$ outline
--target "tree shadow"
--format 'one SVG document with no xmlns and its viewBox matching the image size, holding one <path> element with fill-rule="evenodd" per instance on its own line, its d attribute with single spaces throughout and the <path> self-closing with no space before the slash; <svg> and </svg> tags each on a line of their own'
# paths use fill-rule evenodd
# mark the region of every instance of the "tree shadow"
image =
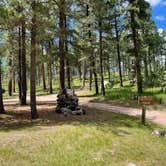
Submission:
<svg viewBox="0 0 166 166">
<path fill-rule="evenodd" d="M 107 133 L 107 132 L 111 132 L 116 135 L 118 136 L 122 136 L 129 135 L 130 133 L 122 129 L 123 127 L 132 128 L 143 128 L 154 129 L 152 128 L 156 126 L 152 124 L 147 124 L 147 126 L 143 126 L 140 124 L 140 120 L 138 118 L 127 116 L 129 115 L 124 115 L 113 113 L 106 111 L 105 111 L 90 109 L 88 107 L 86 115 L 77 116 L 71 115 L 70 115 L 66 117 L 62 114 L 57 114 L 55 111 L 55 104 L 39 104 L 38 107 L 39 119 L 35 120 L 31 120 L 30 115 L 30 111 L 29 106 L 22 107 L 18 106 L 8 106 L 8 110 L 6 115 L 0 115 L 0 132 L 20 131 L 25 130 L 43 130 L 43 127 L 64 126 L 63 125 L 81 126 L 82 125 L 89 127 L 92 127 Z"/>
</svg>

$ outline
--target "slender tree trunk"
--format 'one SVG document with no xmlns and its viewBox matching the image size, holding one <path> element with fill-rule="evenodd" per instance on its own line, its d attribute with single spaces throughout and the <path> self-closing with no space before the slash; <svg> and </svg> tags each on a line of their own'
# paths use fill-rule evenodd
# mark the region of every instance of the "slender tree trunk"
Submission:
<svg viewBox="0 0 166 166">
<path fill-rule="evenodd" d="M 65 0 L 61 0 L 60 3 L 59 21 L 60 32 L 59 35 L 59 46 L 60 62 L 60 89 L 63 90 L 65 89 L 65 47 L 64 49 L 65 41 L 65 34 L 64 36 L 65 30 L 65 15 L 64 11 L 65 12 L 64 8 L 65 4 Z"/>
<path fill-rule="evenodd" d="M 100 54 L 99 52 L 100 56 L 99 54 L 100 58 L 99 56 L 100 60 L 100 68 L 101 82 L 101 92 L 104 97 L 105 95 L 104 78 L 103 67 L 103 45 L 102 36 L 103 38 L 102 33 L 102 21 L 100 17 L 99 24 L 99 36 L 100 50 Z"/>
<path fill-rule="evenodd" d="M 1 58 L 0 60 L 0 114 L 6 113 L 5 112 L 3 101 L 2 87 L 2 80 L 1 75 L 2 77 L 1 64 Z"/>
<path fill-rule="evenodd" d="M 135 14 L 133 10 L 131 12 L 131 21 L 132 35 L 134 46 L 135 62 L 136 75 L 137 79 L 137 92 L 139 93 L 143 93 L 142 82 L 141 68 L 140 61 L 141 63 L 141 59 L 139 53 L 138 47 L 137 36 L 137 32 L 135 26 Z"/>
<path fill-rule="evenodd" d="M 49 94 L 52 94 L 53 93 L 52 82 L 52 66 L 51 62 L 48 62 L 48 70 L 49 84 Z"/>
<path fill-rule="evenodd" d="M 108 62 L 107 66 L 108 78 L 109 82 L 111 82 L 111 77 L 110 66 Z"/>
<path fill-rule="evenodd" d="M 46 86 L 45 73 L 45 68 L 44 63 L 43 61 L 41 65 L 42 69 L 42 76 L 43 86 L 43 90 L 46 90 Z"/>
<path fill-rule="evenodd" d="M 18 47 L 19 47 L 18 54 L 18 83 L 19 97 L 20 105 L 21 103 L 21 96 L 22 92 L 21 91 L 21 53 L 22 55 L 21 46 L 21 29 L 19 26 L 19 34 Z"/>
<path fill-rule="evenodd" d="M 78 62 L 78 69 L 79 79 L 81 82 L 82 78 L 82 73 L 81 68 L 81 64 L 82 63 Z"/>
<path fill-rule="evenodd" d="M 82 78 L 82 88 L 85 88 L 85 83 L 86 77 L 85 64 L 85 60 L 83 60 L 82 69 L 82 75 L 83 73 Z"/>
<path fill-rule="evenodd" d="M 31 46 L 30 63 L 30 100 L 31 114 L 31 118 L 34 119 L 38 118 L 38 115 L 36 105 L 36 30 L 37 32 L 36 17 L 35 12 L 36 4 L 34 0 L 32 3 L 32 9 L 34 13 L 32 17 L 31 34 Z"/>
<path fill-rule="evenodd" d="M 120 49 L 119 34 L 117 22 L 117 18 L 115 16 L 115 24 L 116 38 L 116 45 L 118 58 L 118 62 L 119 72 L 120 86 L 123 87 L 123 80 L 122 76 L 121 61 L 121 56 Z"/>
<path fill-rule="evenodd" d="M 9 62 L 9 75 L 8 88 L 8 95 L 11 96 L 12 96 L 12 60 L 10 57 Z"/>
<path fill-rule="evenodd" d="M 13 71 L 13 93 L 15 93 L 16 92 L 15 87 L 15 71 Z"/>
<path fill-rule="evenodd" d="M 90 62 L 89 75 L 89 89 L 91 92 L 92 88 L 92 83 L 93 75 L 92 62 L 92 51 L 90 51 L 90 56 L 89 60 Z M 91 30 L 90 29 L 91 25 L 89 23 L 88 26 L 88 30 L 89 28 L 88 35 L 90 43 L 92 42 L 91 35 Z M 89 5 L 86 6 L 87 10 L 86 8 L 86 14 L 88 18 L 89 16 Z"/>
<path fill-rule="evenodd" d="M 92 66 L 92 68 L 94 77 L 95 85 L 95 94 L 98 95 L 99 93 L 98 82 L 97 71 L 96 73 L 95 59 L 93 55 Z"/>
<path fill-rule="evenodd" d="M 26 105 L 27 87 L 26 72 L 26 43 L 25 39 L 26 35 L 25 20 L 23 20 L 22 23 L 22 47 L 21 62 L 21 105 Z"/>
<path fill-rule="evenodd" d="M 71 72 L 70 69 L 71 71 L 70 64 L 69 58 L 66 58 L 66 72 L 67 84 L 67 88 L 70 89 L 71 89 Z M 68 51 L 68 39 L 67 41 L 68 38 L 66 33 L 65 35 L 65 50 L 67 55 Z M 67 31 L 67 18 L 65 15 L 65 28 Z"/>
<path fill-rule="evenodd" d="M 147 57 L 145 55 L 144 60 L 144 69 L 145 79 L 148 80 L 148 74 L 149 76 L 148 71 L 148 70 Z"/>
</svg>

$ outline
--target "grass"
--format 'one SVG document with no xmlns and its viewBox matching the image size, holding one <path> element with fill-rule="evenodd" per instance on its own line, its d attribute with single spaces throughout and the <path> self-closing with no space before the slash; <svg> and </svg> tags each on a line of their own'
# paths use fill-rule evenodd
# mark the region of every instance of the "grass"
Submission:
<svg viewBox="0 0 166 166">
<path fill-rule="evenodd" d="M 73 116 L 65 117 L 60 114 L 55 114 L 55 105 L 38 105 L 40 120 L 31 121 L 29 117 L 29 107 L 20 107 L 18 106 L 10 105 L 6 106 L 9 114 L 5 115 L 0 115 L 0 159 L 1 165 L 22 166 L 42 166 L 70 166 L 105 166 L 109 165 L 114 166 L 123 166 L 130 162 L 134 163 L 141 166 L 162 166 L 166 165 L 166 160 L 165 156 L 166 152 L 166 141 L 164 138 L 160 138 L 150 135 L 151 131 L 161 127 L 150 123 L 146 126 L 142 126 L 139 119 L 125 115 L 121 115 L 113 113 L 97 110 L 87 110 L 87 114 L 84 116 Z"/>
<path fill-rule="evenodd" d="M 112 103 L 110 104 L 126 106 L 131 107 L 140 107 L 137 103 L 137 98 L 134 97 L 141 96 L 153 96 L 154 100 L 154 105 L 150 106 L 148 106 L 148 108 L 158 110 L 166 110 L 166 96 L 165 94 L 161 92 L 161 88 L 158 87 L 154 88 L 148 88 L 144 89 L 144 93 L 140 95 L 140 94 L 138 95 L 136 91 L 137 91 L 135 86 L 130 86 L 127 81 L 125 82 L 124 83 L 124 87 L 119 87 L 119 84 L 116 84 L 112 87 L 107 88 L 106 91 L 106 96 L 104 97 L 100 95 L 99 94 L 98 98 L 94 99 L 94 101 Z M 160 103 L 160 98 L 162 102 L 162 104 L 160 104 Z"/>
</svg>

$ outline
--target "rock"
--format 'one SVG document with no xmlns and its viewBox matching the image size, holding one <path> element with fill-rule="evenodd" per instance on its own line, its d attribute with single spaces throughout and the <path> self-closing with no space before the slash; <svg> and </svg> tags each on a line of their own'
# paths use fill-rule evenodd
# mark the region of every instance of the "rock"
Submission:
<svg viewBox="0 0 166 166">
<path fill-rule="evenodd" d="M 86 113 L 85 109 L 79 106 L 78 101 L 79 101 L 78 98 L 74 92 L 75 91 L 70 89 L 66 89 L 64 90 L 60 90 L 59 94 L 57 96 L 57 103 L 56 112 L 61 113 L 62 113 L 66 116 L 70 115 L 68 114 L 77 115 L 81 115 Z"/>
<path fill-rule="evenodd" d="M 81 109 L 80 110 L 72 111 L 71 113 L 74 115 L 82 115 L 83 113 Z"/>
<path fill-rule="evenodd" d="M 155 136 L 162 137 L 166 138 L 166 130 L 154 130 L 154 132 L 153 130 L 151 134 Z"/>
<path fill-rule="evenodd" d="M 137 166 L 137 165 L 131 162 L 126 165 L 127 166 Z"/>
</svg>

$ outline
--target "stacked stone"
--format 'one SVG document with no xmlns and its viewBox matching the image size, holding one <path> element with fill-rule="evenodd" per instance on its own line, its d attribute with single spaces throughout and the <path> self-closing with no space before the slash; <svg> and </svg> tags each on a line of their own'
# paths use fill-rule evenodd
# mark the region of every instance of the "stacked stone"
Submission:
<svg viewBox="0 0 166 166">
<path fill-rule="evenodd" d="M 81 107 L 79 106 L 78 101 L 79 101 L 78 98 L 74 92 L 74 90 L 66 89 L 64 90 L 59 92 L 58 96 L 57 97 L 57 103 L 56 112 L 61 113 L 63 113 L 65 115 L 71 114 L 78 115 L 85 114 L 85 110 Z"/>
</svg>

